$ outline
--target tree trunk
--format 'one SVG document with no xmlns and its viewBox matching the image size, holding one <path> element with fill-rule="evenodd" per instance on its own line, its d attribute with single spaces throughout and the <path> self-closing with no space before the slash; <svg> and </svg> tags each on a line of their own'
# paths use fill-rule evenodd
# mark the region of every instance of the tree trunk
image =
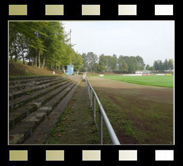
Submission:
<svg viewBox="0 0 183 166">
<path fill-rule="evenodd" d="M 34 64 L 37 68 L 37 54 L 34 61 Z"/>
<path fill-rule="evenodd" d="M 23 63 L 24 64 L 25 64 L 24 55 L 22 55 Z"/>
<path fill-rule="evenodd" d="M 10 61 L 12 62 L 13 59 L 12 58 L 13 56 L 11 54 L 10 58 L 11 56 Z"/>
<path fill-rule="evenodd" d="M 15 63 L 17 63 L 17 57 L 19 56 L 15 55 Z"/>
<path fill-rule="evenodd" d="M 43 57 L 43 63 L 42 68 L 44 68 L 45 64 L 45 57 Z"/>
<path fill-rule="evenodd" d="M 62 66 L 62 72 L 66 73 L 65 72 L 65 68 L 63 64 Z"/>
<path fill-rule="evenodd" d="M 38 66 L 40 69 L 40 53 L 39 51 L 38 61 L 39 65 Z"/>
</svg>

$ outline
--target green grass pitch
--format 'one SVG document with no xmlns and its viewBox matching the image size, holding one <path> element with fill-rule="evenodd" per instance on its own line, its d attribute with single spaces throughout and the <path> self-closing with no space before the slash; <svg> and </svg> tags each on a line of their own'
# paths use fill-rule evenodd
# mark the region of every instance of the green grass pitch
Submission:
<svg viewBox="0 0 183 166">
<path fill-rule="evenodd" d="M 146 76 L 117 76 L 119 75 L 113 76 L 108 76 L 104 74 L 105 75 L 101 78 L 113 79 L 114 80 L 127 82 L 132 83 L 144 85 L 155 86 L 166 87 L 173 88 L 173 75 L 165 75 L 161 76 L 156 75 Z"/>
</svg>

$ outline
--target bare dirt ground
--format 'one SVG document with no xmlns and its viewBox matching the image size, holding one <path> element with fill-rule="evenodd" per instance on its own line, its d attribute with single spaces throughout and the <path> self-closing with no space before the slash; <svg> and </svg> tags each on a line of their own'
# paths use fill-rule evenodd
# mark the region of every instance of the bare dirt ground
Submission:
<svg viewBox="0 0 183 166">
<path fill-rule="evenodd" d="M 109 119 L 118 137 L 121 144 L 173 144 L 173 88 L 167 88 L 148 86 L 134 84 L 122 82 L 96 77 L 89 77 L 89 81 L 97 93 L 100 100 L 101 101 Z M 104 143 L 110 143 L 108 135 L 106 131 L 104 133 Z"/>
</svg>

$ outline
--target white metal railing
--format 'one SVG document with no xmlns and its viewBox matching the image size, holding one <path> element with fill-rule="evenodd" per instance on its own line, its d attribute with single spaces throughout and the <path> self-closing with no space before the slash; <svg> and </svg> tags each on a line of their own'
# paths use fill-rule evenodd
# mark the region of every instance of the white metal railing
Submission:
<svg viewBox="0 0 183 166">
<path fill-rule="evenodd" d="M 93 107 L 93 117 L 95 124 L 96 122 L 96 102 L 97 102 L 99 113 L 99 143 L 102 144 L 103 144 L 103 120 L 104 120 L 106 127 L 108 131 L 110 137 L 113 144 L 118 145 L 120 145 L 120 143 L 117 137 L 109 120 L 101 103 L 96 93 L 91 85 L 88 80 L 86 76 L 86 72 L 84 75 L 83 73 L 83 79 L 86 80 L 87 85 L 88 89 L 88 93 L 90 102 L 90 107 Z"/>
</svg>

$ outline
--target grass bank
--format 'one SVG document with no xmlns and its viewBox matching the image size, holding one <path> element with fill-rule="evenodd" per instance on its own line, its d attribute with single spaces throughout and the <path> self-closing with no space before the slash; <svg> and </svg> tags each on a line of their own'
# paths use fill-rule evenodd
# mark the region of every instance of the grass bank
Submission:
<svg viewBox="0 0 183 166">
<path fill-rule="evenodd" d="M 44 75 L 44 76 L 53 75 L 53 70 L 43 68 L 39 68 L 35 66 L 30 66 L 25 64 L 15 63 L 11 63 L 10 61 L 9 66 L 9 75 L 10 77 L 15 76 L 27 76 Z M 56 71 L 55 70 L 55 75 L 62 75 Z"/>
</svg>

